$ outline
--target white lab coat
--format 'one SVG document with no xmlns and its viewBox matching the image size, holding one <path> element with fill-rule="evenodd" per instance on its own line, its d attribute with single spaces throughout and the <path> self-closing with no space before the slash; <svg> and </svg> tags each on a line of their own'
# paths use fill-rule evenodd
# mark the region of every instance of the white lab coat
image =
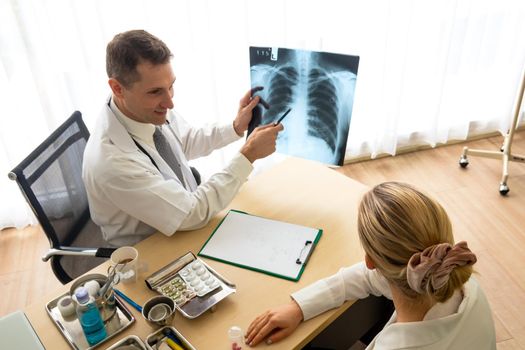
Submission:
<svg viewBox="0 0 525 350">
<path fill-rule="evenodd" d="M 148 124 L 141 124 L 126 118 L 125 123 L 119 121 L 119 117 L 125 118 L 113 103 L 110 109 L 107 103 L 101 112 L 95 129 L 89 139 L 84 153 L 83 178 L 85 184 L 92 218 L 102 229 L 105 240 L 114 246 L 133 245 L 158 230 L 169 237 L 178 230 L 188 230 L 204 226 L 210 218 L 229 204 L 253 169 L 252 164 L 240 153 L 236 154 L 229 164 L 196 189 L 194 184 L 186 184 L 187 190 L 180 182 L 172 170 L 155 150 L 152 138 L 154 128 Z M 176 113 L 170 110 L 167 116 L 174 133 L 166 132 L 169 141 L 181 162 L 184 176 L 189 182 L 193 180 L 187 160 L 207 155 L 214 150 L 239 139 L 233 128 L 233 124 L 221 127 L 213 126 L 197 129 L 191 127 Z M 127 129 L 131 126 L 144 134 L 144 128 L 150 128 L 150 142 L 134 138 L 153 159 L 159 168 L 158 170 L 148 157 L 137 147 Z"/>
<path fill-rule="evenodd" d="M 441 350 L 447 349 L 468 350 L 496 349 L 494 325 L 490 308 L 485 296 L 475 279 L 471 278 L 463 287 L 462 291 L 457 291 L 447 302 L 434 305 L 427 313 L 422 321 L 416 322 L 396 322 L 397 316 L 395 311 L 383 329 L 366 348 L 375 350 L 412 349 Z M 360 299 L 365 298 L 371 294 L 378 296 L 383 295 L 392 300 L 391 291 L 385 278 L 380 275 L 376 270 L 368 270 L 363 262 L 349 267 L 341 269 L 337 274 L 316 282 L 292 294 L 292 298 L 297 301 L 303 312 L 304 319 L 307 320 L 325 311 L 339 306 L 347 300 Z"/>
</svg>

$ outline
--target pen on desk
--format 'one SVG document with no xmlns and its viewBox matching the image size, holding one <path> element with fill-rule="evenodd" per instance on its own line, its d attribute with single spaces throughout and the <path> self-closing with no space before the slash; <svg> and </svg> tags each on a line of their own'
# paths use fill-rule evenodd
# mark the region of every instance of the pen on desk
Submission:
<svg viewBox="0 0 525 350">
<path fill-rule="evenodd" d="M 278 121 L 273 124 L 276 125 L 277 125 L 282 122 L 283 119 L 288 115 L 291 110 L 291 108 L 290 108 L 277 120 Z"/>
<path fill-rule="evenodd" d="M 164 341 L 169 345 L 171 349 L 176 350 L 184 350 L 181 346 L 176 343 L 171 339 L 167 337 L 166 337 Z"/>
<path fill-rule="evenodd" d="M 139 305 L 131 299 L 118 289 L 114 288 L 114 292 L 120 297 L 126 301 L 126 302 L 132 306 L 137 310 L 140 312 L 142 312 L 142 306 Z"/>
<path fill-rule="evenodd" d="M 181 346 L 183 346 L 182 342 L 178 339 L 176 335 L 171 332 L 170 329 L 167 328 L 163 330 L 163 332 L 164 336 L 172 340 L 176 343 Z"/>
</svg>

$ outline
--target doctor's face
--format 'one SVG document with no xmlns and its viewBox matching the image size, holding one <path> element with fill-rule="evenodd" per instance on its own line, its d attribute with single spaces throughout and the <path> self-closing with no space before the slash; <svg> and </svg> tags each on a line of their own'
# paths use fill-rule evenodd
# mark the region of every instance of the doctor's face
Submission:
<svg viewBox="0 0 525 350">
<path fill-rule="evenodd" d="M 175 77 L 170 63 L 154 65 L 149 62 L 145 61 L 137 65 L 137 70 L 141 79 L 126 87 L 120 84 L 120 93 L 116 93 L 113 89 L 119 109 L 128 117 L 138 122 L 159 125 L 165 123 L 168 110 L 173 108 L 173 85 L 175 81 Z"/>
</svg>

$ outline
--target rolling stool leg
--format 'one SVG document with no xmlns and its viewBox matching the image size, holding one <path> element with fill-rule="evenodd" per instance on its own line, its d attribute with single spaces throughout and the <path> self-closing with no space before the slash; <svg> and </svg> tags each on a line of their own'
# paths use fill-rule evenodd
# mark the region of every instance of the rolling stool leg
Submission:
<svg viewBox="0 0 525 350">
<path fill-rule="evenodd" d="M 508 169 L 510 161 L 525 162 L 525 157 L 520 155 L 513 155 L 511 151 L 512 141 L 518 122 L 525 89 L 525 69 L 522 74 L 522 78 L 515 103 L 513 112 L 513 118 L 509 130 L 505 136 L 503 146 L 500 148 L 500 152 L 492 151 L 469 149 L 468 147 L 464 147 L 459 160 L 459 164 L 461 168 L 466 168 L 469 163 L 467 156 L 468 153 L 469 155 L 496 159 L 501 159 L 503 163 L 502 175 L 499 187 L 499 193 L 503 196 L 507 195 L 509 191 L 509 188 L 507 184 L 509 173 Z"/>
</svg>

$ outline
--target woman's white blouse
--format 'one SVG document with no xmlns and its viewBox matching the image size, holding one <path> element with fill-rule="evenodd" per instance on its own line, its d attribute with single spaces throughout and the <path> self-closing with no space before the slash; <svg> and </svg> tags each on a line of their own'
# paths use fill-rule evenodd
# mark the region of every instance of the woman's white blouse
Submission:
<svg viewBox="0 0 525 350">
<path fill-rule="evenodd" d="M 475 279 L 471 278 L 464 286 L 462 290 L 458 290 L 447 302 L 434 305 L 427 313 L 424 319 L 418 322 L 396 322 L 397 316 L 395 311 L 382 331 L 376 336 L 367 349 L 432 349 L 438 350 L 447 349 L 480 349 L 496 349 L 494 325 L 490 308 L 485 296 Z M 376 271 L 368 269 L 363 262 L 350 267 L 342 268 L 336 274 L 316 282 L 292 294 L 292 298 L 298 303 L 303 312 L 305 321 L 323 312 L 341 305 L 347 300 L 361 299 L 371 295 L 384 296 L 392 300 L 392 296 L 387 280 Z"/>
</svg>

